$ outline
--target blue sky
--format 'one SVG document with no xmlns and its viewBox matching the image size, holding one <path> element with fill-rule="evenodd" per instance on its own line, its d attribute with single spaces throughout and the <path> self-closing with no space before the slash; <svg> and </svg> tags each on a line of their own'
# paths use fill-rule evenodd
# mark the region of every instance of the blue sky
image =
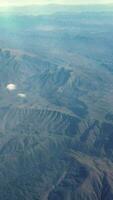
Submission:
<svg viewBox="0 0 113 200">
<path fill-rule="evenodd" d="M 109 3 L 113 3 L 113 0 L 0 0 L 0 6 L 5 6 L 18 5 L 22 5 L 37 4 L 42 4 L 42 5 L 50 3 L 51 4 L 55 3 L 56 4 L 102 4 Z"/>
</svg>

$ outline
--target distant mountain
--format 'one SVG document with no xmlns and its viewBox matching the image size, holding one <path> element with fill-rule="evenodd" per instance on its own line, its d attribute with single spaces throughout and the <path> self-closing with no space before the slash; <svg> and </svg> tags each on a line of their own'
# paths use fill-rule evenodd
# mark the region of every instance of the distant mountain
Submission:
<svg viewBox="0 0 113 200">
<path fill-rule="evenodd" d="M 6 8 L 8 7 L 1 7 L 0 12 L 1 14 L 10 15 L 8 14 L 17 15 L 50 15 L 52 14 L 61 12 L 62 13 L 69 12 L 67 13 L 84 12 L 102 12 L 112 12 L 113 6 L 113 4 L 109 4 L 105 5 L 103 4 L 97 5 L 99 4 L 91 5 L 69 5 L 49 4 L 47 5 L 37 5 L 19 6 L 13 6 L 8 9 Z"/>
</svg>

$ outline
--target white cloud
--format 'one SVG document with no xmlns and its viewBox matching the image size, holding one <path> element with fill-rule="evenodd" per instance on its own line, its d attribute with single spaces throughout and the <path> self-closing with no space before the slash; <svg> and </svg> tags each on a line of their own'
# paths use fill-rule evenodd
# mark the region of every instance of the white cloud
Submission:
<svg viewBox="0 0 113 200">
<path fill-rule="evenodd" d="M 10 91 L 12 91 L 16 89 L 16 85 L 12 83 L 9 84 L 5 87 Z"/>
<path fill-rule="evenodd" d="M 18 93 L 17 96 L 22 98 L 26 98 L 26 94 L 24 93 Z"/>
</svg>

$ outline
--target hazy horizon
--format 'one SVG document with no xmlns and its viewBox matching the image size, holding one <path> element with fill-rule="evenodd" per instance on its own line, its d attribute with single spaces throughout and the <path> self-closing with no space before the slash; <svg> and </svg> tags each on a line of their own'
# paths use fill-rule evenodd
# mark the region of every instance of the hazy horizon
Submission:
<svg viewBox="0 0 113 200">
<path fill-rule="evenodd" d="M 0 7 L 4 7 L 5 5 L 5 7 L 14 6 L 22 6 L 37 5 L 46 5 L 51 4 L 70 5 L 86 5 L 90 4 L 88 5 L 108 4 L 112 4 L 113 2 L 113 0 L 97 0 L 99 1 L 95 0 L 72 0 L 68 1 L 64 0 L 38 0 L 40 1 L 32 0 L 33 1 L 29 0 L 30 1 L 24 0 L 25 1 L 19 0 L 13 0 L 9 1 L 9 0 L 8 1 L 4 0 L 0 0 Z"/>
</svg>

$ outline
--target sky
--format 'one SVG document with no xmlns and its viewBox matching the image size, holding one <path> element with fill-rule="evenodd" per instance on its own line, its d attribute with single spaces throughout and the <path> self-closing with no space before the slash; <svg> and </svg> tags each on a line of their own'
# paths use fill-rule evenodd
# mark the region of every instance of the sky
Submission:
<svg viewBox="0 0 113 200">
<path fill-rule="evenodd" d="M 18 6 L 22 5 L 39 4 L 43 5 L 46 4 L 50 4 L 48 3 L 53 4 L 102 4 L 113 3 L 113 0 L 0 0 L 0 6 L 9 6 L 16 5 L 16 6 L 20 5 Z"/>
</svg>

